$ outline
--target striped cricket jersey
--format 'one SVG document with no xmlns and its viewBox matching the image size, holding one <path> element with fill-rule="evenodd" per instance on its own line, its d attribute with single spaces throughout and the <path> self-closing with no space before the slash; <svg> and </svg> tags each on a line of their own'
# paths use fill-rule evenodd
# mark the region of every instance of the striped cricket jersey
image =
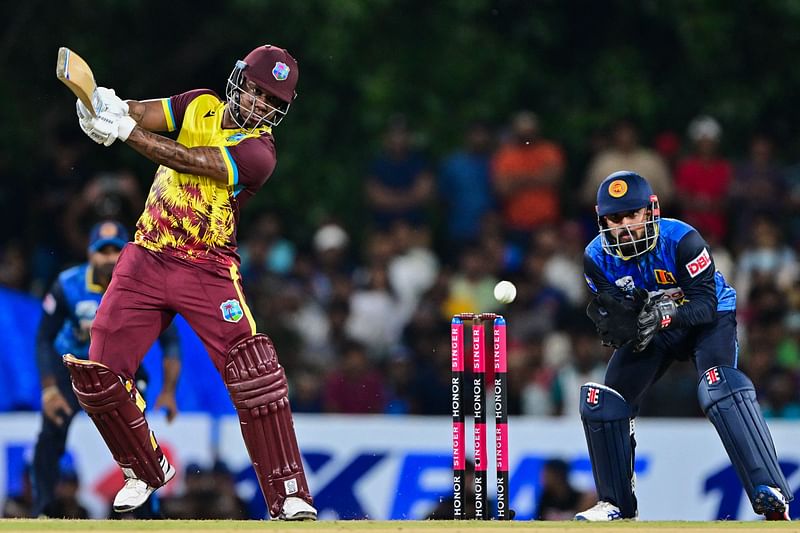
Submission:
<svg viewBox="0 0 800 533">
<path fill-rule="evenodd" d="M 163 165 L 158 168 L 143 211 L 137 223 L 135 242 L 147 249 L 190 260 L 212 260 L 228 265 L 232 259 L 238 263 L 236 251 L 236 229 L 241 208 L 262 187 L 273 171 L 276 163 L 275 145 L 269 125 L 251 131 L 240 129 L 223 129 L 221 124 L 226 104 L 212 91 L 201 88 L 161 100 L 170 131 L 179 130 L 177 141 L 187 147 L 208 146 L 219 148 L 228 170 L 227 184 L 207 177 L 180 172 Z"/>
</svg>

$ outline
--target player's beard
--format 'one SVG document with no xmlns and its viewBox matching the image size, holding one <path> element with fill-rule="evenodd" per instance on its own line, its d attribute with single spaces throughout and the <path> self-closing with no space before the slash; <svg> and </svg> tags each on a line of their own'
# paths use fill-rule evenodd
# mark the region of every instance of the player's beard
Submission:
<svg viewBox="0 0 800 533">
<path fill-rule="evenodd" d="M 104 263 L 94 266 L 96 277 L 100 280 L 106 282 L 106 283 L 110 281 L 115 264 L 114 261 L 110 263 Z"/>
<path fill-rule="evenodd" d="M 631 257 L 636 256 L 640 252 L 639 247 L 645 245 L 641 239 L 644 237 L 639 237 L 635 231 L 622 230 L 619 235 L 613 237 L 620 252 L 623 257 Z"/>
</svg>

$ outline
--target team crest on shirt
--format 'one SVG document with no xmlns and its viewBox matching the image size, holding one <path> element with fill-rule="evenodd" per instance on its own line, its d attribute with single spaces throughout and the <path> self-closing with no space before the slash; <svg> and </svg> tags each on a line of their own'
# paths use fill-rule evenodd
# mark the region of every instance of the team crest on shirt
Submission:
<svg viewBox="0 0 800 533">
<path fill-rule="evenodd" d="M 659 269 L 654 269 L 654 273 L 655 279 L 657 284 L 664 285 L 675 284 L 677 283 L 673 273 L 667 270 Z"/>
<path fill-rule="evenodd" d="M 244 315 L 242 308 L 238 300 L 234 299 L 228 300 L 219 305 L 224 320 L 229 322 L 236 323 L 242 319 Z"/>
<path fill-rule="evenodd" d="M 279 81 L 283 81 L 287 79 L 289 75 L 290 69 L 285 63 L 281 62 L 276 62 L 276 63 L 272 71 L 274 78 Z"/>
</svg>

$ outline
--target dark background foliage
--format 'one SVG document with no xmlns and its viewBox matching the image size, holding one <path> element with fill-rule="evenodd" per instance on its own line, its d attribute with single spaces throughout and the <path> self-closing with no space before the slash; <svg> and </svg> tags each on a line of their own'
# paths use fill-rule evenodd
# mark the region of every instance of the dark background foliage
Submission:
<svg viewBox="0 0 800 533">
<path fill-rule="evenodd" d="M 590 135 L 621 115 L 633 117 L 640 122 L 646 141 L 665 128 L 683 132 L 688 121 L 699 112 L 714 114 L 725 126 L 724 148 L 741 150 L 750 132 L 763 129 L 777 138 L 784 160 L 794 160 L 799 109 L 795 102 L 800 74 L 795 62 L 800 53 L 800 3 L 790 0 L 752 1 L 699 0 L 641 1 L 384 0 L 172 2 L 122 0 L 4 1 L 4 25 L 0 39 L 2 117 L 0 169 L 4 175 L 1 199 L 6 206 L 24 188 L 35 191 L 56 137 L 81 135 L 73 118 L 73 98 L 53 76 L 58 45 L 70 46 L 89 61 L 100 84 L 115 88 L 122 97 L 140 99 L 166 96 L 195 87 L 209 87 L 221 93 L 234 62 L 258 44 L 273 43 L 288 48 L 301 63 L 299 99 L 278 132 L 279 166 L 274 179 L 249 207 L 248 212 L 267 206 L 281 208 L 296 225 L 290 231 L 301 233 L 326 214 L 334 213 L 356 228 L 361 215 L 361 181 L 367 161 L 389 116 L 404 112 L 433 156 L 440 155 L 460 142 L 460 132 L 471 120 L 480 119 L 501 127 L 513 110 L 529 107 L 541 115 L 545 135 L 564 144 L 570 157 L 569 183 L 579 181 Z M 154 166 L 124 146 L 103 150 L 85 146 L 95 168 L 127 166 L 136 170 L 146 190 Z"/>
</svg>

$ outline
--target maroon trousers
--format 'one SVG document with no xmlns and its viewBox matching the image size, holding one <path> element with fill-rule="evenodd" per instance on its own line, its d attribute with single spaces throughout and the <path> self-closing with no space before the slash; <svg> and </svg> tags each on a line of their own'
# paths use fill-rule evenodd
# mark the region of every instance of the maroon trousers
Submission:
<svg viewBox="0 0 800 533">
<path fill-rule="evenodd" d="M 114 271 L 111 283 L 102 300 L 92 326 L 89 359 L 102 363 L 121 376 L 132 379 L 144 356 L 176 314 L 182 315 L 204 344 L 218 371 L 222 373 L 228 351 L 240 341 L 257 333 L 255 323 L 244 298 L 238 266 L 233 260 L 227 265 L 210 261 L 189 262 L 167 254 L 153 252 L 130 242 L 123 250 Z"/>
</svg>

